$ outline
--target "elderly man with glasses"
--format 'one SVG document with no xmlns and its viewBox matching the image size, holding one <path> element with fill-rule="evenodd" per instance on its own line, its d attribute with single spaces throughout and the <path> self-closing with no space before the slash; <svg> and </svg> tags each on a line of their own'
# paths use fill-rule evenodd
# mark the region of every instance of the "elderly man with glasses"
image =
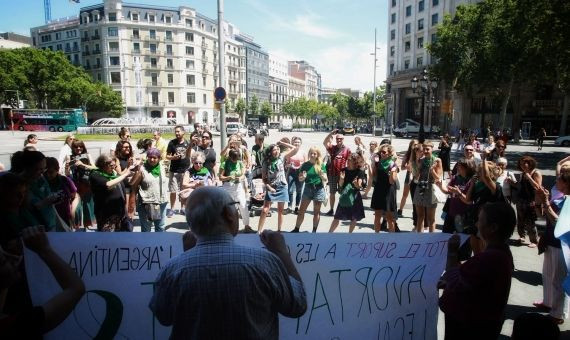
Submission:
<svg viewBox="0 0 570 340">
<path fill-rule="evenodd" d="M 471 145 L 467 144 L 464 148 L 464 157 L 466 160 L 470 160 L 474 162 L 477 169 L 481 163 L 481 158 L 476 157 L 476 152 L 475 148 Z M 452 170 L 452 174 L 454 177 L 457 173 L 457 168 L 458 164 L 456 163 L 453 168 Z"/>
<path fill-rule="evenodd" d="M 157 277 L 154 294 L 150 302 L 151 309 L 161 325 L 172 326 L 170 339 L 279 339 L 279 314 L 294 318 L 302 316 L 307 309 L 306 294 L 301 278 L 288 252 L 282 234 L 266 230 L 259 236 L 266 249 L 240 246 L 233 241 L 238 231 L 239 219 L 236 204 L 227 192 L 218 187 L 202 187 L 195 190 L 188 199 L 186 218 L 191 231 L 187 232 L 183 239 L 185 252 L 171 260 Z"/>
</svg>

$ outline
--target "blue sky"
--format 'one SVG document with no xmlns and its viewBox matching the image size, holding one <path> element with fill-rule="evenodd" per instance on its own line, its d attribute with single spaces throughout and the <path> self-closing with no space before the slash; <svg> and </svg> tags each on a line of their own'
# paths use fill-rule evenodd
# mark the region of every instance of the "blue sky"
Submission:
<svg viewBox="0 0 570 340">
<path fill-rule="evenodd" d="M 374 27 L 378 29 L 378 56 L 377 83 L 381 84 L 386 76 L 386 52 L 388 5 L 386 0 L 225 0 L 225 19 L 233 23 L 243 32 L 252 36 L 264 49 L 285 59 L 304 59 L 314 65 L 322 75 L 324 87 L 350 87 L 368 91 L 373 88 L 373 58 L 370 54 L 374 49 Z M 29 35 L 29 28 L 42 25 L 44 21 L 43 0 L 0 0 L 0 32 L 14 32 Z M 217 18 L 217 0 L 186 1 L 182 0 L 132 0 L 127 2 L 178 7 L 182 5 L 193 7 L 199 12 L 212 18 Z M 52 19 L 77 15 L 80 7 L 101 3 L 103 0 L 83 0 L 78 4 L 64 0 L 52 0 Z"/>
</svg>

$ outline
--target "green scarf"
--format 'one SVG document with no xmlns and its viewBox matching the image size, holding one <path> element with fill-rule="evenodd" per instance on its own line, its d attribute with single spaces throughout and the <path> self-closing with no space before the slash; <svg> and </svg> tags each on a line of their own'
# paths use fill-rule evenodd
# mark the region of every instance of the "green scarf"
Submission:
<svg viewBox="0 0 570 340">
<path fill-rule="evenodd" d="M 193 175 L 204 176 L 208 175 L 209 174 L 209 170 L 205 167 L 202 167 L 201 169 L 197 171 L 193 168 L 191 169 L 193 170 L 192 173 Z"/>
<path fill-rule="evenodd" d="M 382 159 L 380 160 L 380 164 L 383 169 L 383 170 L 387 172 L 389 170 L 393 163 L 391 158 L 386 158 L 388 159 Z"/>
<path fill-rule="evenodd" d="M 276 159 L 271 161 L 270 170 L 273 172 L 277 171 L 277 164 L 279 159 L 278 158 Z"/>
<path fill-rule="evenodd" d="M 97 169 L 93 171 L 95 172 L 108 179 L 108 180 L 112 180 L 117 178 L 119 177 L 114 170 L 113 174 L 108 174 L 105 172 L 99 169 Z"/>
<path fill-rule="evenodd" d="M 160 162 L 158 162 L 155 166 L 151 168 L 151 167 L 147 160 L 144 165 L 146 170 L 155 177 L 159 177 L 161 172 Z"/>
<path fill-rule="evenodd" d="M 428 159 L 424 158 L 423 161 L 423 167 L 426 168 L 424 167 L 430 168 L 433 164 L 434 161 L 436 157 L 432 154 L 430 158 Z"/>
</svg>

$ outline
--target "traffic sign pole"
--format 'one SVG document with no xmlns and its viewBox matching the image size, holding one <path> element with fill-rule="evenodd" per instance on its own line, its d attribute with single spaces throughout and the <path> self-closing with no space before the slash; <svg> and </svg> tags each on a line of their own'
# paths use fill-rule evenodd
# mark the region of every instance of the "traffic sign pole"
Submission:
<svg viewBox="0 0 570 340">
<path fill-rule="evenodd" d="M 218 66 L 219 74 L 219 86 L 223 91 L 223 99 L 216 98 L 217 100 L 221 100 L 225 99 L 225 91 L 222 86 L 225 86 L 225 55 L 224 51 L 225 47 L 223 23 L 223 10 L 224 4 L 223 0 L 218 0 L 217 5 L 218 3 L 218 54 L 219 68 Z M 220 122 L 221 144 L 221 150 L 225 149 L 226 143 L 226 118 L 225 105 L 222 104 L 220 110 Z"/>
</svg>

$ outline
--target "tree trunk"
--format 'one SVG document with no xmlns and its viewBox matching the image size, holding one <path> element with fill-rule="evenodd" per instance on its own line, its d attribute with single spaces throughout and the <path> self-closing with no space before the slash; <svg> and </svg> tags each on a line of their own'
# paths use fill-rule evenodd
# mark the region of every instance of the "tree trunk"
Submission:
<svg viewBox="0 0 570 340">
<path fill-rule="evenodd" d="M 514 99 L 513 108 L 512 133 L 514 136 L 514 141 L 515 143 L 519 143 L 520 136 L 519 132 L 521 128 L 521 115 L 522 117 L 521 108 L 521 87 L 519 84 L 517 91 L 517 95 L 515 101 Z"/>
<path fill-rule="evenodd" d="M 566 130 L 568 113 L 569 109 L 570 101 L 570 92 L 565 92 L 563 105 L 561 123 L 559 130 L 559 136 L 562 136 L 566 135 Z"/>
<path fill-rule="evenodd" d="M 507 108 L 511 95 L 514 80 L 515 79 L 511 78 L 501 106 L 501 116 L 500 121 L 501 131 L 505 128 Z"/>
</svg>

